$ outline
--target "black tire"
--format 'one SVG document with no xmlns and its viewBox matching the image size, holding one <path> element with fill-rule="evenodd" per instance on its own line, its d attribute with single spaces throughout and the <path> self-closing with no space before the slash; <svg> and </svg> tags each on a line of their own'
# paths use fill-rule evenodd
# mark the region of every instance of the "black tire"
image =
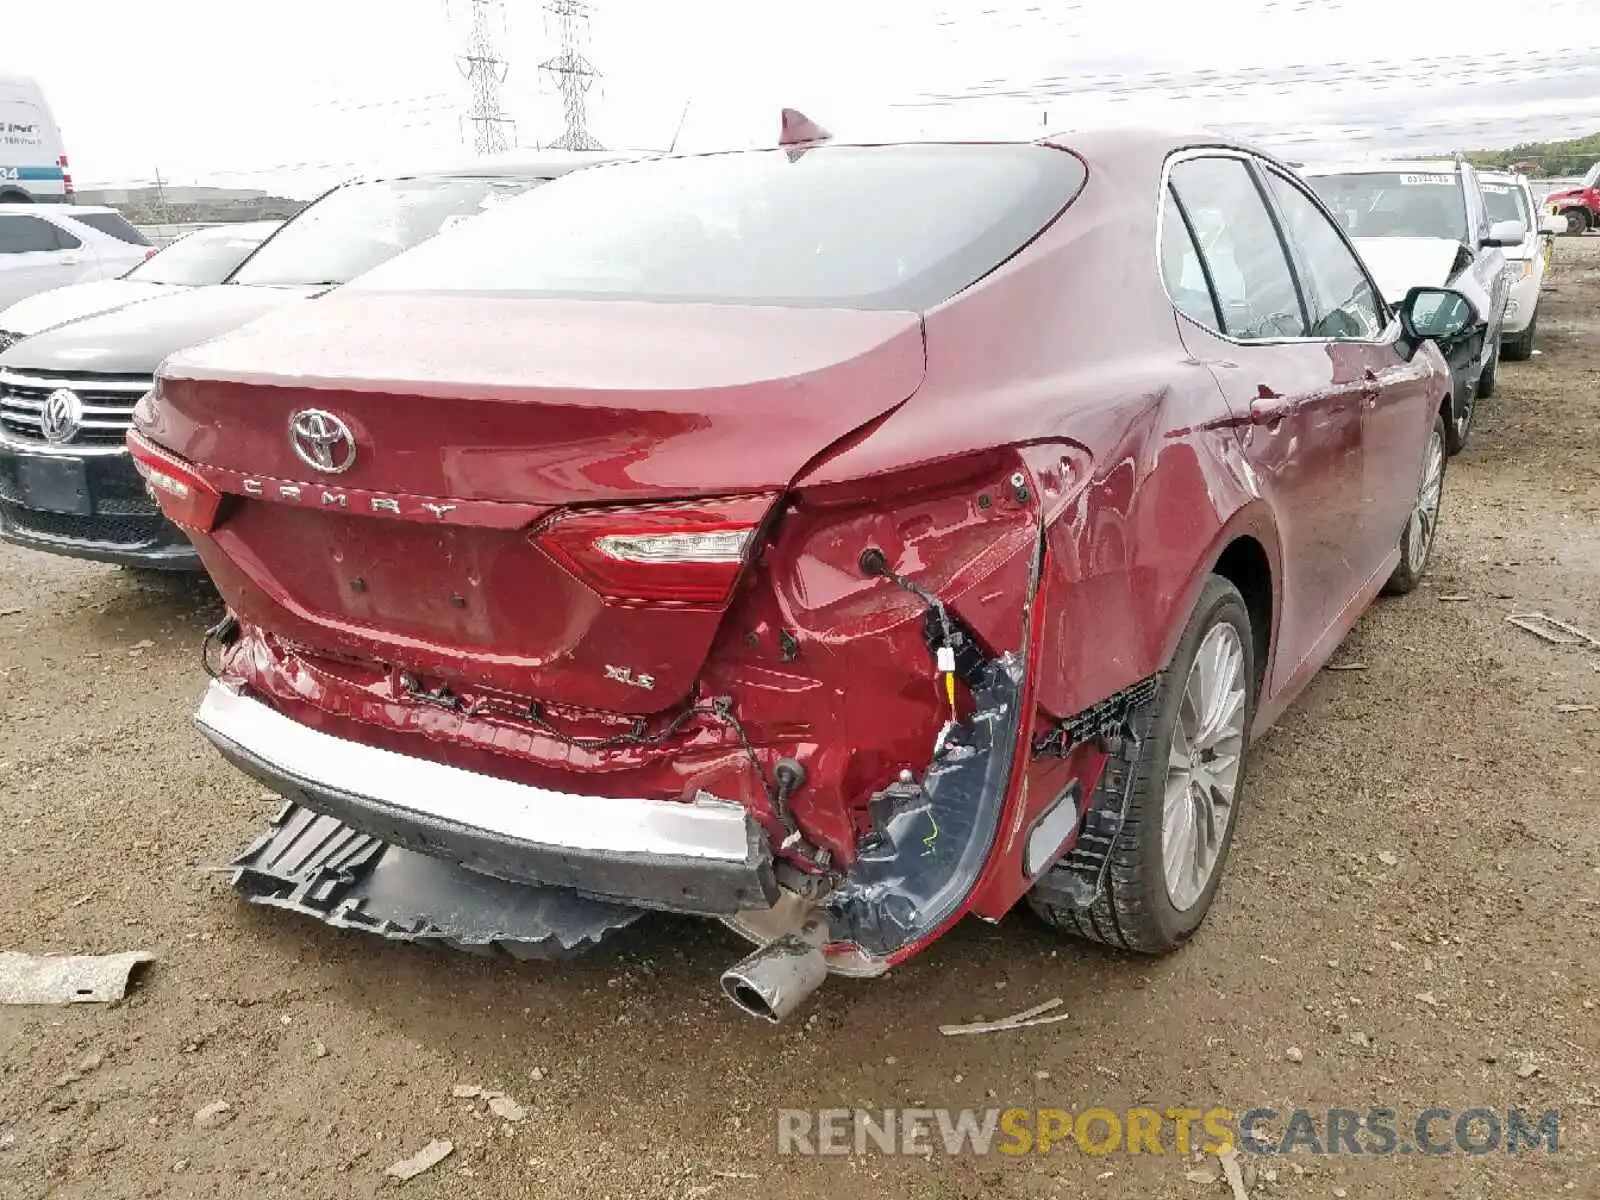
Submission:
<svg viewBox="0 0 1600 1200">
<path fill-rule="evenodd" d="M 1563 211 L 1562 215 L 1567 223 L 1566 234 L 1570 236 L 1580 236 L 1589 228 L 1589 221 L 1586 211 L 1580 208 L 1573 208 Z"/>
<path fill-rule="evenodd" d="M 1490 357 L 1480 373 L 1476 390 L 1476 400 L 1490 399 L 1494 396 L 1497 384 L 1497 373 L 1501 352 L 1500 340 L 1497 335 L 1493 341 Z"/>
<path fill-rule="evenodd" d="M 1153 699 L 1133 716 L 1136 739 L 1126 739 L 1108 761 L 1086 821 L 1085 837 L 1104 811 L 1116 812 L 1126 794 L 1126 808 L 1120 830 L 1111 841 L 1103 886 L 1085 908 L 1070 900 L 1072 884 L 1051 878 L 1065 868 L 1059 864 L 1048 871 L 1028 894 L 1029 906 L 1052 927 L 1067 934 L 1125 950 L 1153 954 L 1169 952 L 1184 944 L 1202 924 L 1223 876 L 1245 792 L 1245 763 L 1242 751 L 1231 807 L 1210 877 L 1196 899 L 1182 912 L 1173 906 L 1162 865 L 1163 800 L 1174 731 L 1185 686 L 1203 640 L 1212 629 L 1224 622 L 1234 625 L 1242 649 L 1246 687 L 1244 721 L 1245 743 L 1255 710 L 1257 682 L 1250 614 L 1236 586 L 1219 576 L 1209 577 Z"/>
<path fill-rule="evenodd" d="M 28 193 L 17 191 L 0 192 L 0 204 L 24 204 L 32 202 L 32 197 Z"/>
<path fill-rule="evenodd" d="M 1434 504 L 1433 523 L 1427 528 L 1420 555 L 1413 554 L 1413 543 L 1418 537 L 1418 522 L 1409 515 L 1400 539 L 1400 561 L 1382 589 L 1385 595 L 1405 595 L 1415 590 L 1426 572 L 1436 537 L 1438 516 L 1442 510 L 1443 489 L 1449 453 L 1442 448 L 1448 445 L 1447 424 L 1442 415 L 1436 415 L 1434 426 L 1426 449 L 1418 486 L 1420 504 L 1421 494 L 1428 484 L 1428 467 L 1435 443 L 1440 445 L 1438 480 L 1439 495 Z"/>
<path fill-rule="evenodd" d="M 1446 410 L 1441 410 L 1440 417 L 1445 426 L 1447 455 L 1458 455 L 1465 447 L 1469 439 L 1476 411 L 1476 399 L 1470 388 L 1463 388 L 1463 395 Z"/>
<path fill-rule="evenodd" d="M 1528 361 L 1532 356 L 1537 325 L 1538 312 L 1536 308 L 1526 329 L 1504 343 L 1502 349 L 1502 354 L 1505 359 L 1512 361 Z"/>
</svg>

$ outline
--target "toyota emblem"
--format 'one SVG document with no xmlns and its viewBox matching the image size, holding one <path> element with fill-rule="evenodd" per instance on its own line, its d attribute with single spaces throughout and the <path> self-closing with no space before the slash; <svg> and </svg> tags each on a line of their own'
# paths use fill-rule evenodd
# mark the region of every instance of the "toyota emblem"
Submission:
<svg viewBox="0 0 1600 1200">
<path fill-rule="evenodd" d="M 60 445 L 72 442 L 80 430 L 83 417 L 83 407 L 80 397 L 71 389 L 61 388 L 49 394 L 40 413 L 40 429 L 43 436 L 49 443 Z"/>
<path fill-rule="evenodd" d="M 341 473 L 353 466 L 356 456 L 355 437 L 344 421 L 326 410 L 308 409 L 295 412 L 290 418 L 289 427 L 291 444 L 297 457 L 308 466 L 326 473 Z"/>
</svg>

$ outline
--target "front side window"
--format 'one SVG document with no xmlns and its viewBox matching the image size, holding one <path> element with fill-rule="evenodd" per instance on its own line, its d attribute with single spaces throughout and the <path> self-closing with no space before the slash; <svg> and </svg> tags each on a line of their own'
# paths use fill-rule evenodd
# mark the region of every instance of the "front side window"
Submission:
<svg viewBox="0 0 1600 1200">
<path fill-rule="evenodd" d="M 56 227 L 49 222 L 36 217 L 16 215 L 0 215 L 0 254 L 15 254 L 35 252 L 54 252 L 61 248 Z"/>
<path fill-rule="evenodd" d="M 1446 238 L 1464 243 L 1469 241 L 1467 212 L 1460 177 L 1455 172 L 1423 171 L 1410 173 L 1378 172 L 1309 176 L 1308 182 L 1351 237 L 1421 237 Z"/>
<path fill-rule="evenodd" d="M 141 232 L 118 213 L 74 212 L 71 219 L 128 244 L 148 247 L 152 244 Z"/>
<path fill-rule="evenodd" d="M 476 215 L 545 181 L 531 178 L 437 177 L 360 182 L 342 185 L 304 209 L 241 265 L 228 282 L 256 286 L 338 286 L 436 235 L 451 218 Z"/>
<path fill-rule="evenodd" d="M 1241 159 L 1229 157 L 1203 157 L 1184 160 L 1171 168 L 1170 183 L 1192 225 L 1212 283 L 1225 332 L 1236 339 L 1251 340 L 1305 336 L 1307 329 L 1298 289 L 1275 224 L 1250 170 Z"/>
<path fill-rule="evenodd" d="M 1273 170 L 1263 172 L 1278 204 L 1285 226 L 1285 233 L 1298 250 L 1310 290 L 1307 301 L 1312 308 L 1311 336 L 1339 339 L 1375 339 L 1382 333 L 1386 323 L 1383 307 L 1364 270 L 1333 223 L 1299 187 Z"/>
<path fill-rule="evenodd" d="M 796 154 L 781 150 L 736 152 L 603 165 L 583 169 L 388 263 L 358 282 L 362 290 L 443 291 L 598 300 L 667 301 L 923 311 L 965 288 L 1022 248 L 1070 203 L 1085 182 L 1085 167 L 1075 155 L 1038 145 L 821 146 Z"/>
</svg>

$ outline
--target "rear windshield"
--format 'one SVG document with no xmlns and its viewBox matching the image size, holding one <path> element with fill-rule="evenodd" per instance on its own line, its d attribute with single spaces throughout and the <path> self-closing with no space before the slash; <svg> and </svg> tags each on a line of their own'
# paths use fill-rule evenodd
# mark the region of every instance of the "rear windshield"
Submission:
<svg viewBox="0 0 1600 1200">
<path fill-rule="evenodd" d="M 1481 186 L 1490 223 L 1511 220 L 1519 221 L 1527 232 L 1532 226 L 1526 197 L 1522 188 L 1518 185 L 1484 181 Z"/>
<path fill-rule="evenodd" d="M 1459 177 L 1452 172 L 1379 173 L 1375 172 L 1308 177 L 1308 181 L 1352 237 L 1397 236 L 1447 238 L 1463 242 L 1467 240 L 1465 201 Z"/>
<path fill-rule="evenodd" d="M 198 231 L 175 241 L 124 275 L 125 279 L 148 283 L 182 286 L 201 286 L 221 283 L 264 239 L 270 230 L 239 232 L 223 228 Z"/>
<path fill-rule="evenodd" d="M 533 178 L 433 177 L 351 183 L 335 189 L 301 211 L 239 268 L 228 282 L 262 286 L 337 286 L 431 237 L 453 222 L 482 212 L 545 181 Z"/>
<path fill-rule="evenodd" d="M 886 147 L 819 147 L 800 153 L 774 149 L 588 167 L 393 260 L 356 283 L 361 290 L 453 291 L 593 299 L 712 302 L 921 311 L 974 283 L 1028 242 L 1074 198 L 1086 179 L 1080 159 L 1058 150 L 1028 145 L 921 145 Z"/>
<path fill-rule="evenodd" d="M 142 246 L 152 245 L 142 233 L 119 214 L 115 213 L 87 213 L 75 212 L 70 214 L 72 220 L 91 227 L 102 233 L 126 243 Z"/>
</svg>

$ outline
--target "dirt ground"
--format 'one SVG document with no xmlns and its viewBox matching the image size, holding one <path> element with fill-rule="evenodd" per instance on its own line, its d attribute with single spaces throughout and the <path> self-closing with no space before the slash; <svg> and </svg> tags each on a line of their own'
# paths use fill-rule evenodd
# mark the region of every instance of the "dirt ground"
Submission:
<svg viewBox="0 0 1600 1200">
<path fill-rule="evenodd" d="M 1539 609 L 1600 633 L 1600 237 L 1560 240 L 1533 361 L 1502 366 L 1500 391 L 1447 477 L 1444 522 L 1429 585 L 1408 599 L 1378 603 L 1334 660 L 1363 669 L 1326 672 L 1257 748 L 1234 858 L 1210 921 L 1190 948 L 1163 960 L 1130 959 L 1058 939 L 1022 909 L 996 928 L 972 922 L 883 981 L 830 981 L 798 1023 L 775 1030 L 742 1017 L 719 997 L 715 977 L 744 947 L 721 927 L 653 918 L 576 963 L 516 965 L 397 945 L 247 906 L 197 866 L 223 860 L 260 830 L 275 803 L 207 748 L 188 720 L 201 688 L 198 637 L 218 608 L 209 591 L 0 547 L 0 948 L 55 953 L 147 949 L 158 957 L 118 1005 L 0 1009 L 0 1197 L 371 1196 L 397 1186 L 383 1171 L 437 1137 L 454 1142 L 453 1155 L 403 1188 L 412 1196 L 640 1197 L 1227 1197 L 1210 1159 L 1088 1154 L 1066 1144 L 1047 1156 L 779 1158 L 775 1110 L 843 1106 L 1397 1109 L 1402 1126 L 1426 1107 L 1560 1109 L 1559 1153 L 1250 1159 L 1252 1197 L 1600 1197 L 1600 651 L 1548 646 L 1503 619 Z M 1058 996 L 1070 1020 L 991 1036 L 941 1037 L 937 1025 L 1021 1010 Z M 451 1093 L 461 1083 L 504 1091 L 527 1110 L 512 1124 Z M 197 1127 L 195 1112 L 217 1099 L 232 1106 L 220 1126 Z"/>
</svg>

